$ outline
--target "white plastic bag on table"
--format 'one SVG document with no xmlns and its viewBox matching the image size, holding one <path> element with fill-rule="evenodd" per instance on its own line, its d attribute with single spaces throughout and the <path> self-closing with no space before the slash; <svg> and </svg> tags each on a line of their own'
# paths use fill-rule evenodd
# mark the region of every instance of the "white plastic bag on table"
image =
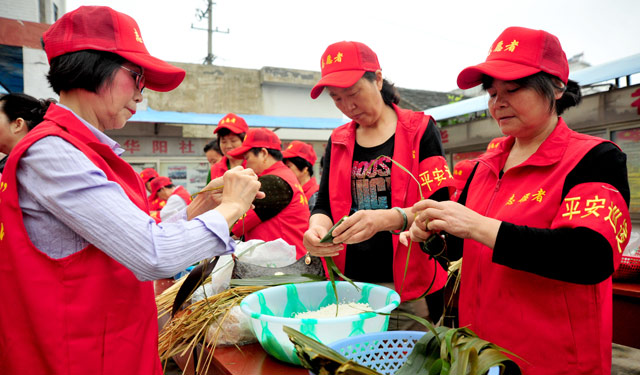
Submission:
<svg viewBox="0 0 640 375">
<path fill-rule="evenodd" d="M 257 341 L 257 340 L 251 329 L 251 324 L 249 319 L 241 310 L 239 306 L 234 306 L 220 327 L 217 321 L 215 321 L 207 328 L 206 341 L 213 346 L 214 342 L 217 346 L 236 345 L 246 345 Z"/>
<path fill-rule="evenodd" d="M 191 304 L 201 300 L 202 300 L 206 297 L 209 297 L 219 293 L 229 288 L 229 285 L 233 269 L 233 260 L 231 255 L 224 255 L 219 257 L 219 260 L 211 274 L 212 281 L 200 287 L 193 292 L 191 299 Z"/>
<path fill-rule="evenodd" d="M 252 240 L 245 242 L 241 242 L 237 245 L 235 254 L 237 258 L 243 262 L 264 267 L 283 267 L 296 262 L 296 250 L 295 246 L 290 245 L 281 239 L 266 242 L 259 240 Z"/>
</svg>

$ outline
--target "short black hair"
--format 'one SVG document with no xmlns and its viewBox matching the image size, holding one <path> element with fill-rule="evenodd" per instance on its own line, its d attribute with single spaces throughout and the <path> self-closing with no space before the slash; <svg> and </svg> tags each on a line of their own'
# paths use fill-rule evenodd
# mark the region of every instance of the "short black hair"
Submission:
<svg viewBox="0 0 640 375">
<path fill-rule="evenodd" d="M 88 91 L 96 93 L 100 87 L 107 83 L 112 82 L 117 71 L 123 63 L 127 62 L 127 60 L 116 54 L 108 52 L 92 50 L 82 50 L 61 55 L 51 59 L 49 72 L 47 78 L 52 89 L 59 95 L 61 91 L 67 91 L 73 89 L 84 89 Z"/>
<path fill-rule="evenodd" d="M 557 115 L 561 115 L 566 109 L 571 107 L 576 106 L 580 103 L 582 98 L 580 88 L 577 82 L 570 80 L 569 79 L 565 87 L 559 86 L 557 82 L 561 82 L 560 79 L 546 72 L 538 72 L 538 73 L 522 78 L 513 81 L 521 87 L 531 88 L 539 94 L 547 99 L 549 103 L 549 112 L 555 111 Z M 482 86 L 485 91 L 489 89 L 493 84 L 494 78 L 487 75 L 483 75 L 482 80 Z M 558 90 L 564 91 L 562 97 L 556 101 L 554 93 Z"/>
<path fill-rule="evenodd" d="M 289 158 L 282 159 L 285 161 L 289 161 L 292 163 L 301 171 L 306 167 L 309 174 L 309 176 L 313 176 L 313 166 L 306 160 L 300 157 L 293 157 Z"/>
<path fill-rule="evenodd" d="M 230 134 L 233 134 L 239 137 L 241 141 L 243 141 L 246 135 L 246 133 L 242 133 L 238 134 L 233 132 L 227 128 L 221 128 L 217 133 L 217 143 L 219 150 L 220 148 L 220 143 L 222 138 Z"/>
<path fill-rule="evenodd" d="M 383 85 L 381 90 L 380 90 L 384 103 L 389 106 L 392 106 L 392 104 L 397 104 L 400 102 L 401 98 L 398 91 L 395 87 L 395 85 L 386 79 L 383 79 Z M 367 71 L 362 77 L 366 79 L 371 82 L 376 82 L 376 72 Z"/>
<path fill-rule="evenodd" d="M 51 103 L 55 103 L 55 99 L 39 99 L 23 93 L 11 93 L 0 96 L 0 109 L 7 117 L 11 123 L 21 117 L 24 120 L 27 126 L 28 130 L 32 130 L 36 125 L 43 121 L 43 118 Z"/>
<path fill-rule="evenodd" d="M 282 161 L 282 153 L 280 150 L 267 148 L 261 147 L 255 147 L 246 152 L 251 152 L 255 155 L 258 155 L 259 153 L 263 148 L 267 150 L 267 151 L 272 157 L 278 161 Z"/>
<path fill-rule="evenodd" d="M 211 141 L 204 146 L 203 151 L 205 153 L 209 151 L 209 150 L 213 150 L 222 155 L 222 153 L 219 146 L 218 141 L 217 139 Z"/>
</svg>

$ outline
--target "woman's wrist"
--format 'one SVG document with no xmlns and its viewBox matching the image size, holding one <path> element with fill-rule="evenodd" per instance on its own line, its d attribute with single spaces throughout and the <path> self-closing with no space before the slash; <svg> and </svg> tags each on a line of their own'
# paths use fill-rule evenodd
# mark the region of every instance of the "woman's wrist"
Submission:
<svg viewBox="0 0 640 375">
<path fill-rule="evenodd" d="M 391 211 L 393 211 L 399 213 L 401 217 L 402 222 L 401 226 L 397 226 L 395 227 L 399 229 L 389 231 L 393 234 L 399 234 L 407 229 L 408 225 L 408 219 L 407 215 L 403 209 L 399 207 L 392 207 Z"/>
</svg>

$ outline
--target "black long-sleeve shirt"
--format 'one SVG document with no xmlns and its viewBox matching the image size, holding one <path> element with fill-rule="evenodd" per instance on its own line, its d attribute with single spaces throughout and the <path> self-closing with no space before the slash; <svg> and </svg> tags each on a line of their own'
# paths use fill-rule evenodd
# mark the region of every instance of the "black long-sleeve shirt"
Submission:
<svg viewBox="0 0 640 375">
<path fill-rule="evenodd" d="M 376 233 L 372 238 L 357 244 L 348 245 L 345 262 L 345 275 L 355 280 L 370 282 L 393 282 L 393 249 L 392 236 L 388 231 Z M 353 170 L 353 165 L 339 166 L 343 168 L 348 168 L 352 176 L 352 184 L 351 188 L 352 202 L 351 213 L 361 209 L 391 209 L 391 185 L 390 174 L 386 175 L 386 168 L 391 169 L 391 161 L 385 167 L 381 167 L 378 174 L 371 172 L 371 179 L 366 176 L 354 177 L 353 173 L 360 173 Z M 311 215 L 320 213 L 332 218 L 329 194 L 329 174 L 331 166 L 331 139 L 329 139 L 325 152 L 324 161 L 324 169 L 321 179 L 316 204 Z M 355 144 L 353 161 L 365 165 L 380 156 L 384 155 L 393 156 L 395 135 L 379 145 L 367 148 Z M 420 161 L 432 156 L 444 154 L 437 125 L 431 121 L 421 139 L 419 154 Z M 448 190 L 444 188 L 435 192 L 430 198 L 440 201 L 449 199 Z M 371 186 L 378 186 L 372 190 Z M 375 194 L 369 193 L 375 190 Z"/>
<path fill-rule="evenodd" d="M 613 251 L 607 240 L 597 232 L 586 227 L 549 229 L 531 227 L 504 222 L 500 226 L 493 252 L 493 262 L 515 269 L 529 272 L 552 279 L 582 284 L 593 284 L 603 281 L 614 272 Z M 591 149 L 567 176 L 564 183 L 562 199 L 576 185 L 588 182 L 601 182 L 610 184 L 620 191 L 628 206 L 630 202 L 630 191 L 627 176 L 626 155 L 610 142 L 604 142 Z M 463 240 L 450 236 L 447 242 L 449 260 L 459 259 L 462 254 Z M 459 202 L 465 204 L 468 191 L 468 183 L 461 195 Z M 513 243 L 518 243 L 518 251 L 513 251 Z"/>
</svg>

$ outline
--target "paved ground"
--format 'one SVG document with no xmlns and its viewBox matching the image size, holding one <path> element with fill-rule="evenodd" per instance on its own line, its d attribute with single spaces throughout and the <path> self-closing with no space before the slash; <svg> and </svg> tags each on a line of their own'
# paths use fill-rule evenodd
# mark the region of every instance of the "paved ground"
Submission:
<svg viewBox="0 0 640 375">
<path fill-rule="evenodd" d="M 640 374 L 640 349 L 637 349 L 617 344 L 613 344 L 613 354 L 612 375 L 636 375 Z"/>
<path fill-rule="evenodd" d="M 637 349 L 617 344 L 613 344 L 613 354 L 612 375 L 640 375 L 640 349 Z M 170 361 L 167 366 L 167 370 L 164 375 L 180 375 L 183 373 L 174 362 Z"/>
</svg>

